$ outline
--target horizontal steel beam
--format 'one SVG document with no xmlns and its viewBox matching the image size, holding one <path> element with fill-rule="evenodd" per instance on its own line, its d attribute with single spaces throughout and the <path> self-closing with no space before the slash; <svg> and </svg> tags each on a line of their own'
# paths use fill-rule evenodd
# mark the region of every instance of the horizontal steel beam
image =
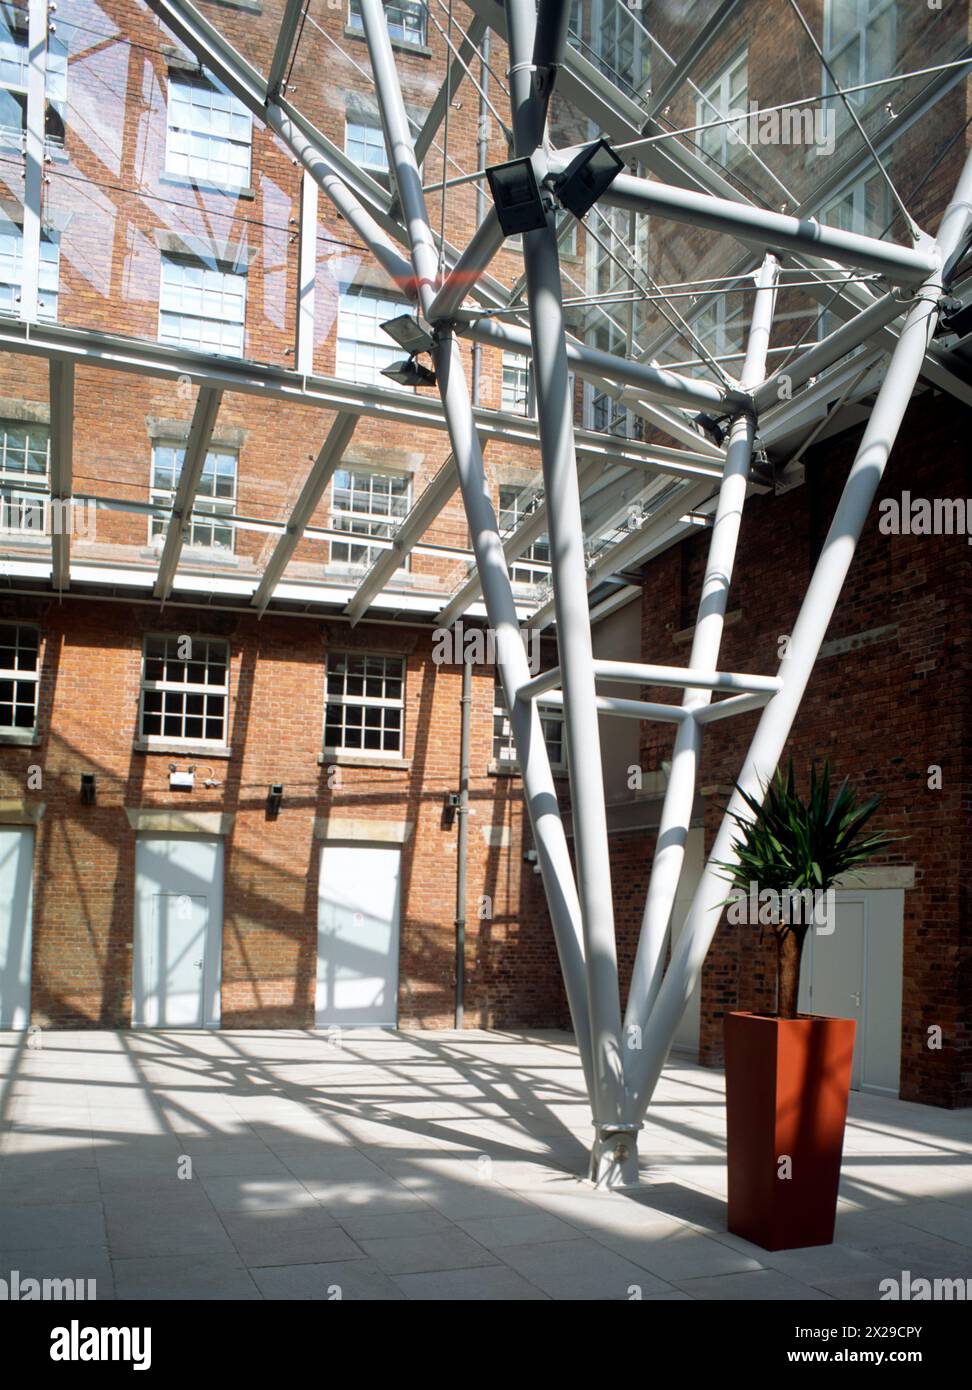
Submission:
<svg viewBox="0 0 972 1390">
<path fill-rule="evenodd" d="M 595 707 L 599 713 L 663 723 L 680 724 L 692 715 L 681 706 L 656 703 L 610 696 L 595 696 Z M 551 691 L 543 700 L 543 704 L 555 707 L 563 707 L 564 702 L 563 691 Z"/>
<path fill-rule="evenodd" d="M 914 249 L 829 226 L 812 218 L 781 214 L 646 179 L 620 174 L 599 201 L 599 205 L 670 218 L 674 221 L 732 236 L 747 243 L 771 249 L 785 249 L 825 256 L 843 265 L 876 272 L 899 284 L 919 284 L 935 269 L 935 252 Z M 551 156 L 551 168 L 565 167 L 564 160 Z"/>
<path fill-rule="evenodd" d="M 566 346 L 568 362 L 577 375 L 596 384 L 619 383 L 635 387 L 642 393 L 654 399 L 681 407 L 725 413 L 751 409 L 751 396 L 740 389 L 720 387 L 707 381 L 694 379 L 615 355 L 567 338 Z M 529 330 L 484 317 L 477 317 L 468 321 L 459 320 L 456 331 L 463 337 L 525 356 L 532 356 L 532 345 Z"/>
<path fill-rule="evenodd" d="M 697 708 L 693 712 L 696 724 L 707 725 L 727 718 L 761 709 L 774 697 L 774 692 L 760 692 L 734 696 L 719 702 Z"/>
<path fill-rule="evenodd" d="M 101 332 L 53 324 L 27 325 L 0 318 L 0 350 L 48 359 L 70 360 L 79 365 L 159 378 L 177 382 L 188 379 L 193 384 L 275 400 L 371 417 L 417 429 L 446 429 L 441 403 L 435 398 L 382 387 L 352 383 L 325 376 L 310 376 L 285 368 L 223 357 L 145 340 L 108 335 Z M 690 462 L 684 465 L 648 444 L 588 430 L 576 430 L 578 456 L 586 460 L 652 468 L 675 477 L 697 478 L 714 466 Z M 501 439 L 506 446 L 540 447 L 536 422 L 528 418 L 480 408 L 475 409 L 476 430 L 482 439 Z"/>
</svg>

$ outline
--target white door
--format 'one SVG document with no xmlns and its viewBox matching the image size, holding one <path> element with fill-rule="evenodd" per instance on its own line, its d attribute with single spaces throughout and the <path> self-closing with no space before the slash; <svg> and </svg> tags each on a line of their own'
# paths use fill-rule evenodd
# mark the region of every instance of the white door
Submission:
<svg viewBox="0 0 972 1390">
<path fill-rule="evenodd" d="M 321 849 L 318 908 L 318 956 L 315 1021 L 317 1027 L 370 1025 L 395 1026 L 397 1019 L 399 936 L 399 880 L 401 852 L 398 847 L 326 844 Z"/>
<path fill-rule="evenodd" d="M 220 950 L 222 927 L 222 841 L 191 836 L 170 837 L 140 836 L 136 851 L 136 896 L 133 988 L 133 1025 L 148 1027 L 215 1027 L 219 1019 Z"/>
<path fill-rule="evenodd" d="M 32 877 L 34 833 L 32 828 L 2 826 L 0 830 L 0 1029 L 25 1029 L 29 1023 L 30 1005 L 32 912 Z"/>
<path fill-rule="evenodd" d="M 807 936 L 801 982 L 801 1011 L 827 1016 L 855 1018 L 857 1026 L 851 1088 L 898 1095 L 900 1066 L 904 895 L 902 890 L 863 890 L 859 892 L 841 891 L 836 894 L 836 918 L 833 932 L 826 935 L 812 929 Z"/>
</svg>

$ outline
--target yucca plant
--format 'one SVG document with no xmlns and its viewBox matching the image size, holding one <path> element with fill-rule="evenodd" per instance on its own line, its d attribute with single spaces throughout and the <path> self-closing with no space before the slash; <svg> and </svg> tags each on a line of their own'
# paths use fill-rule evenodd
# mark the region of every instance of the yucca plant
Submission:
<svg viewBox="0 0 972 1390">
<path fill-rule="evenodd" d="M 784 777 L 780 770 L 766 788 L 762 803 L 739 788 L 754 817 L 732 816 L 742 833 L 734 842 L 738 863 L 720 865 L 732 886 L 748 895 L 755 884 L 759 893 L 769 888 L 778 904 L 790 904 L 797 893 L 803 902 L 820 902 L 819 896 L 832 888 L 836 881 L 888 846 L 897 837 L 880 832 L 862 836 L 863 829 L 881 802 L 879 794 L 860 803 L 845 776 L 831 803 L 829 762 L 825 761 L 819 778 L 815 766 L 811 766 L 809 794 L 805 801 L 796 791 L 792 757 Z M 797 1016 L 801 961 L 806 933 L 813 921 L 813 914 L 797 914 L 800 920 L 790 920 L 790 912 L 776 911 L 771 922 L 776 937 L 778 968 L 777 1018 L 792 1019 Z"/>
</svg>

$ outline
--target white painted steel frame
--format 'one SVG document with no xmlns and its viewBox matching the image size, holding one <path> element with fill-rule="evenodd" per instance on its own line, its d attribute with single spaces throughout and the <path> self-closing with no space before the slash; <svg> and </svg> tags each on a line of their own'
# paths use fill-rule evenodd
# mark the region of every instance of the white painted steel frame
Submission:
<svg viewBox="0 0 972 1390">
<path fill-rule="evenodd" d="M 674 174 L 670 185 L 621 175 L 603 201 L 729 233 L 745 241 L 873 270 L 918 292 L 872 300 L 855 286 L 856 316 L 789 366 L 790 384 L 797 386 L 873 337 L 894 350 L 776 678 L 720 673 L 716 666 L 759 411 L 778 405 L 777 385 L 764 366 L 777 279 L 776 257 L 767 253 L 761 270 L 741 383 L 724 389 L 569 343 L 564 330 L 555 217 L 524 238 L 529 330 L 460 311 L 465 283 L 486 305 L 500 302 L 483 272 L 498 243 L 491 214 L 462 255 L 446 247 L 445 265 L 463 273 L 442 280 L 381 0 L 359 0 L 405 229 L 387 192 L 355 168 L 276 93 L 293 32 L 278 40 L 272 84 L 263 83 L 188 2 L 151 0 L 152 7 L 189 47 L 280 136 L 391 276 L 412 296 L 437 331 L 432 357 L 510 714 L 539 861 L 595 1121 L 591 1175 L 606 1186 L 637 1179 L 635 1135 L 721 915 L 724 886 L 718 863 L 733 860 L 734 814 L 749 814 L 741 792 L 758 797 L 780 758 L 913 388 L 926 365 L 949 271 L 968 242 L 972 201 L 972 158 L 967 162 L 936 239 L 910 249 L 756 209 L 744 201 L 686 191 L 686 182 L 719 195 L 729 186 L 689 152 L 652 149 L 653 168 Z M 612 391 L 643 393 L 679 407 L 709 406 L 731 421 L 699 614 L 687 669 L 593 661 L 576 462 L 598 451 L 575 446 L 567 389 L 568 365 Z M 546 513 L 550 541 L 561 668 L 537 681 L 529 678 L 506 559 L 483 468 L 482 445 L 498 428 L 491 412 L 473 411 L 455 332 L 534 355 Z M 27 334 L 0 333 L 0 347 L 51 357 L 52 423 L 57 442 L 51 489 L 70 496 L 70 413 L 74 361 L 163 375 L 183 372 L 201 384 L 156 583 L 156 597 L 168 597 L 223 388 L 325 404 L 316 381 L 241 364 L 238 375 L 198 354 L 151 355 L 141 344 L 105 350 L 104 336 L 34 332 L 36 297 L 27 300 Z M 600 712 L 677 723 L 675 753 L 622 1037 L 597 719 Z M 609 127 L 643 124 L 644 112 L 579 55 L 563 48 L 565 0 L 513 1 L 472 0 L 478 35 L 483 20 L 510 39 L 512 115 L 517 154 L 532 159 L 541 181 L 564 162 L 541 144 L 552 81 Z M 661 973 L 667 928 L 678 884 L 704 726 L 764 705 L 763 713 L 670 965 Z M 259 584 L 253 603 L 262 612 L 361 413 L 444 422 L 418 402 L 388 402 L 389 393 L 330 385 L 329 407 L 341 410 Z M 578 880 L 574 877 L 537 709 L 539 695 L 564 707 L 572 789 Z M 688 483 L 652 520 L 649 537 L 634 535 L 609 552 L 613 573 L 676 521 L 693 489 Z M 683 688 L 679 706 L 596 695 L 598 678 Z M 407 517 L 401 546 L 414 544 L 452 491 L 444 468 L 425 507 Z M 357 619 L 379 592 L 399 545 L 373 567 L 348 610 Z M 39 252 L 40 189 L 25 210 L 25 284 L 28 274 L 27 217 Z M 601 457 L 650 462 L 651 450 L 611 444 Z M 54 550 L 54 583 L 67 586 L 70 549 L 63 543 Z M 683 444 L 696 442 L 689 424 L 671 416 Z M 45 0 L 31 0 L 32 51 L 38 20 Z M 285 20 L 292 27 L 300 6 L 289 0 Z M 407 262 L 387 236 L 408 242 Z M 699 55 L 701 40 L 684 57 L 685 70 Z M 899 333 L 888 326 L 906 309 Z M 736 692 L 711 704 L 713 692 Z"/>
</svg>

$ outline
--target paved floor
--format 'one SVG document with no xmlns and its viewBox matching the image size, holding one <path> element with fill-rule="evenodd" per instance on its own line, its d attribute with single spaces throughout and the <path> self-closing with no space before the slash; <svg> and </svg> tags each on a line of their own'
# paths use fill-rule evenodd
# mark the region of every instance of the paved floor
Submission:
<svg viewBox="0 0 972 1390">
<path fill-rule="evenodd" d="M 576 1054 L 565 1035 L 354 1031 L 332 1038 L 310 1032 L 146 1033 L 50 1032 L 28 1048 L 23 1034 L 0 1034 L 0 1278 L 96 1278 L 98 1298 L 391 1299 L 875 1299 L 886 1277 L 972 1278 L 972 1111 L 950 1112 L 860 1094 L 852 1097 L 836 1243 L 830 1247 L 768 1254 L 725 1230 L 724 1112 L 721 1074 L 677 1061 L 667 1068 L 642 1139 L 644 1183 L 637 1196 L 598 1194 L 569 1174 L 582 1171 L 590 1131 Z"/>
</svg>

